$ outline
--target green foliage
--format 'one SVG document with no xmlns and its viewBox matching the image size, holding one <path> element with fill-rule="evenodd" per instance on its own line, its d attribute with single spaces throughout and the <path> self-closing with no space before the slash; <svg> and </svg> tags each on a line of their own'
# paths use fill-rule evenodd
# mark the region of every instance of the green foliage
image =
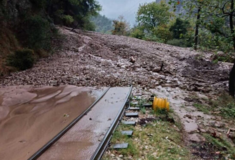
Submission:
<svg viewBox="0 0 235 160">
<path fill-rule="evenodd" d="M 223 150 L 223 154 L 229 154 L 231 155 L 227 158 L 234 158 L 235 154 L 235 150 L 233 146 L 224 138 L 223 137 L 215 138 L 208 134 L 204 134 L 204 136 L 207 140 L 207 141 L 211 143 L 216 147 L 217 147 L 218 150 Z M 226 148 L 226 150 L 223 149 Z"/>
<path fill-rule="evenodd" d="M 230 119 L 234 119 L 235 117 L 235 101 L 231 96 L 226 93 L 221 94 L 216 100 L 210 100 L 209 103 L 211 105 L 210 109 L 216 110 L 220 112 L 218 113 L 225 118 Z"/>
<path fill-rule="evenodd" d="M 147 3 L 143 5 L 140 5 L 140 6 L 137 13 L 137 21 L 141 27 L 142 26 L 143 26 L 145 31 L 149 33 L 152 33 L 153 29 L 159 25 L 167 24 L 167 23 L 173 15 L 169 10 L 171 8 L 165 3 L 163 2 L 159 3 L 153 2 L 151 3 Z"/>
<path fill-rule="evenodd" d="M 127 35 L 129 30 L 129 24 L 128 26 L 127 22 L 124 21 L 122 15 L 121 17 L 120 15 L 119 20 L 115 20 L 113 21 L 113 25 L 114 29 L 112 30 L 112 34 L 115 35 Z"/>
<path fill-rule="evenodd" d="M 173 38 L 173 36 L 171 32 L 169 31 L 169 27 L 166 25 L 159 25 L 159 26 L 153 29 L 153 31 L 154 35 L 155 35 L 162 40 L 163 40 L 164 44 L 165 43 Z"/>
<path fill-rule="evenodd" d="M 217 34 L 214 34 L 210 31 L 206 29 L 202 29 L 200 30 L 199 39 L 199 44 L 201 49 L 206 50 L 219 50 L 225 52 L 229 52 L 233 50 L 233 44 L 231 38 L 227 38 Z"/>
<path fill-rule="evenodd" d="M 62 19 L 66 22 L 64 23 L 68 25 L 73 23 L 74 22 L 74 18 L 72 16 L 68 15 L 63 15 Z"/>
<path fill-rule="evenodd" d="M 52 34 L 51 33 L 50 26 L 49 22 L 45 19 L 38 15 L 34 16 L 32 16 L 24 20 L 23 25 L 24 28 L 22 28 L 23 31 L 21 36 L 23 36 L 19 38 L 25 37 L 23 42 L 24 46 L 29 48 L 37 50 L 38 49 L 42 49 L 49 50 L 50 48 L 50 39 Z"/>
<path fill-rule="evenodd" d="M 9 55 L 7 59 L 7 64 L 10 66 L 12 66 L 20 70 L 24 70 L 32 67 L 35 61 L 35 58 L 34 51 L 29 49 L 20 49 L 22 50 L 18 50 L 13 54 Z"/>
<path fill-rule="evenodd" d="M 235 117 L 235 103 L 233 102 L 234 103 L 229 103 L 224 107 L 220 109 L 221 114 L 223 117 L 232 118 L 234 119 Z"/>
<path fill-rule="evenodd" d="M 199 25 L 199 34 L 198 36 L 201 49 L 221 50 L 225 52 L 229 52 L 233 50 L 234 50 L 235 45 L 234 22 L 234 9 L 232 8 L 235 8 L 234 0 L 227 0 L 229 1 L 223 0 L 192 0 L 188 1 L 185 1 L 182 3 L 180 5 L 183 5 L 186 13 L 186 16 L 192 18 L 190 19 L 194 19 L 199 15 L 201 16 L 200 17 L 195 24 Z M 173 3 L 175 7 L 179 5 L 179 4 L 174 0 L 170 0 L 171 5 Z M 198 13 L 198 12 L 200 8 L 200 13 Z M 196 31 L 195 33 L 195 38 L 196 36 Z M 232 17 L 231 19 L 229 18 Z"/>
<path fill-rule="evenodd" d="M 139 39 L 143 39 L 145 36 L 144 32 L 140 29 L 138 27 L 134 27 L 136 28 L 133 28 L 130 35 L 132 36 L 130 37 L 138 38 Z"/>
<path fill-rule="evenodd" d="M 204 113 L 208 114 L 209 113 L 209 109 L 208 106 L 203 106 L 205 105 L 195 103 L 193 106 L 197 108 L 198 110 L 203 112 Z"/>
<path fill-rule="evenodd" d="M 177 18 L 175 23 L 170 27 L 170 31 L 173 32 L 173 36 L 175 39 L 179 39 L 183 37 L 183 34 L 184 36 L 187 32 L 187 29 L 190 28 L 190 24 L 187 20 L 183 20 L 179 18 Z"/>
<path fill-rule="evenodd" d="M 95 31 L 95 25 L 92 21 L 91 23 L 90 21 L 87 17 L 85 21 L 84 19 L 84 22 L 83 29 L 90 31 Z"/>
<path fill-rule="evenodd" d="M 54 23 L 59 24 L 67 25 L 68 26 L 84 28 L 88 28 L 93 30 L 94 26 L 92 27 L 91 28 L 92 23 L 90 23 L 90 17 L 98 15 L 98 11 L 102 10 L 100 5 L 99 5 L 97 1 L 93 0 L 50 0 L 46 2 L 48 3 L 46 8 L 47 12 L 51 18 L 53 18 Z"/>
</svg>

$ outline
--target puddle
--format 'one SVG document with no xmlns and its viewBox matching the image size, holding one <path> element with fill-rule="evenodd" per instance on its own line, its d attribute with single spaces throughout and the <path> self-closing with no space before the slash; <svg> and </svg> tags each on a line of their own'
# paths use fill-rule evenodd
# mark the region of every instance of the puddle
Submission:
<svg viewBox="0 0 235 160">
<path fill-rule="evenodd" d="M 89 107 L 104 92 L 105 88 L 97 89 L 72 86 L 50 87 L 33 88 L 29 86 L 24 87 L 13 87 L 1 88 L 0 95 L 0 130 L 1 134 L 0 139 L 0 159 L 5 160 L 15 159 L 19 160 L 23 160 L 27 159 L 47 142 L 51 139 L 73 120 Z"/>
</svg>

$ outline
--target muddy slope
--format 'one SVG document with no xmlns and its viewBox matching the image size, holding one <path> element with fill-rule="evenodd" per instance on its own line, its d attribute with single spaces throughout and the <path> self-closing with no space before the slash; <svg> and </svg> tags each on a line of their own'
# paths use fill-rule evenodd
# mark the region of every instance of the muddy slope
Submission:
<svg viewBox="0 0 235 160">
<path fill-rule="evenodd" d="M 190 50 L 189 48 L 181 48 L 159 43 L 145 41 L 133 38 L 122 36 L 107 35 L 96 33 L 77 30 L 73 32 L 66 28 L 60 28 L 61 33 L 65 34 L 65 41 L 61 51 L 46 59 L 42 59 L 31 69 L 22 72 L 14 73 L 0 80 L 1 86 L 22 85 L 49 85 L 58 86 L 66 84 L 81 86 L 124 86 L 132 84 L 134 87 L 134 95 L 148 96 L 153 93 L 157 94 L 160 97 L 167 97 L 171 104 L 171 106 L 179 116 L 184 124 L 184 128 L 188 135 L 187 138 L 190 141 L 199 142 L 204 141 L 203 137 L 198 133 L 202 131 L 205 132 L 215 130 L 222 134 L 233 124 L 221 121 L 221 117 L 206 115 L 198 111 L 193 107 L 192 96 L 210 99 L 222 92 L 227 90 L 228 86 L 228 77 L 232 64 L 220 62 L 216 64 L 211 61 L 212 53 L 202 53 Z M 218 118 L 225 128 L 213 127 L 210 124 L 215 121 L 215 126 L 222 126 L 218 123 Z"/>
<path fill-rule="evenodd" d="M 67 36 L 62 50 L 58 54 L 54 55 L 49 58 L 40 60 L 33 68 L 22 72 L 14 73 L 0 81 L 1 85 L 58 85 L 69 84 L 81 86 L 96 86 L 100 85 L 105 86 L 109 85 L 114 86 L 121 86 L 129 84 L 140 85 L 141 87 L 154 88 L 159 85 L 177 87 L 188 90 L 196 90 L 206 92 L 212 91 L 214 87 L 224 89 L 227 84 L 229 70 L 231 65 L 223 63 L 215 64 L 209 61 L 210 53 L 202 53 L 206 56 L 202 57 L 200 53 L 183 48 L 152 42 L 144 41 L 128 37 L 121 36 L 105 35 L 91 32 L 85 33 L 80 31 L 72 32 L 65 28 L 60 28 L 61 32 Z"/>
</svg>

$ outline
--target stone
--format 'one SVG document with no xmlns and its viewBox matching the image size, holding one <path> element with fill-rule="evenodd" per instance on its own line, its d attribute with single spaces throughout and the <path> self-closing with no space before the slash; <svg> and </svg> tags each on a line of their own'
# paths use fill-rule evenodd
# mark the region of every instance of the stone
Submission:
<svg viewBox="0 0 235 160">
<path fill-rule="evenodd" d="M 130 60 L 131 63 L 135 63 L 136 61 L 134 57 L 131 57 Z"/>
<path fill-rule="evenodd" d="M 128 148 L 128 145 L 130 144 L 126 143 L 122 143 L 120 144 L 115 144 L 110 148 L 117 149 L 123 149 Z"/>
</svg>

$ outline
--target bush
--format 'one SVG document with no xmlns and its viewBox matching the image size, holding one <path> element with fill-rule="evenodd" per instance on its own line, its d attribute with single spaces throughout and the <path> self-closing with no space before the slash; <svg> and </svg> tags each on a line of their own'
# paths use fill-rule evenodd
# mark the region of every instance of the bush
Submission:
<svg viewBox="0 0 235 160">
<path fill-rule="evenodd" d="M 146 36 L 145 35 L 141 29 L 136 28 L 134 29 L 133 29 L 131 33 L 130 32 L 131 37 L 138 38 L 138 39 L 142 39 Z"/>
<path fill-rule="evenodd" d="M 48 21 L 40 16 L 36 15 L 37 16 L 32 16 L 24 20 L 23 25 L 24 26 L 23 31 L 21 35 L 20 39 L 24 39 L 23 44 L 25 47 L 36 50 L 40 49 L 49 50 L 51 49 L 51 45 L 50 43 L 52 34 L 50 25 Z"/>
<path fill-rule="evenodd" d="M 64 15 L 62 18 L 65 22 L 66 25 L 69 25 L 73 23 L 74 22 L 74 18 L 72 16 L 68 15 Z"/>
<path fill-rule="evenodd" d="M 161 25 L 156 28 L 154 28 L 153 32 L 158 38 L 162 39 L 164 43 L 165 43 L 173 38 L 173 36 L 171 32 L 170 32 L 168 27 L 166 26 L 168 25 Z"/>
<path fill-rule="evenodd" d="M 181 36 L 187 33 L 187 29 L 190 28 L 190 23 L 186 20 L 182 20 L 179 18 L 177 18 L 175 24 L 172 24 L 174 25 L 170 27 L 170 31 L 173 32 L 173 37 L 176 39 L 178 39 L 183 38 Z"/>
<path fill-rule="evenodd" d="M 13 54 L 8 56 L 7 61 L 8 65 L 16 68 L 20 70 L 23 70 L 33 67 L 33 65 L 35 62 L 36 58 L 33 50 L 27 49 L 20 49 L 22 50 L 18 50 Z"/>
</svg>

